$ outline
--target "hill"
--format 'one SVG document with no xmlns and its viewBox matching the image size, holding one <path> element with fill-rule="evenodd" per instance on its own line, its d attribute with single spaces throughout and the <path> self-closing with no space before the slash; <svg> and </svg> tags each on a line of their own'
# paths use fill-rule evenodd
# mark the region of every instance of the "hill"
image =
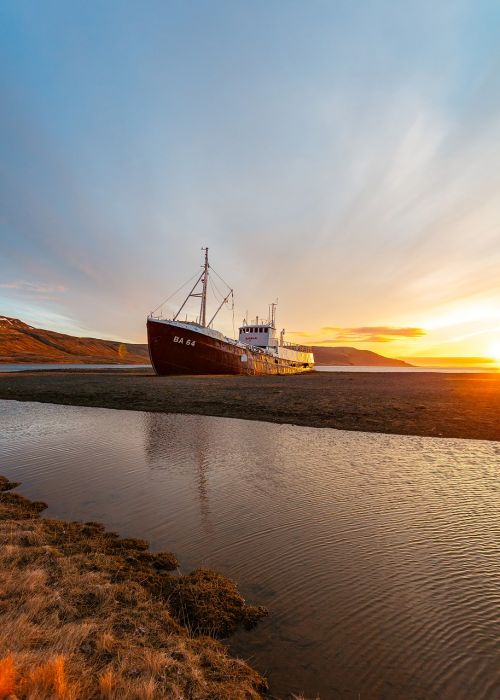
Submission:
<svg viewBox="0 0 500 700">
<path fill-rule="evenodd" d="M 54 363 L 83 364 L 146 364 L 150 362 L 147 344 L 132 344 L 86 337 L 77 337 L 48 330 L 35 328 L 18 319 L 0 316 L 0 363 Z M 349 347 L 329 347 L 315 346 L 313 349 L 317 365 L 358 366 L 412 366 L 402 361 L 385 357 L 373 352 Z"/>
<path fill-rule="evenodd" d="M 393 358 L 388 358 L 371 351 L 361 350 L 351 347 L 333 347 L 313 346 L 313 350 L 315 359 L 315 364 L 320 365 L 345 366 L 383 366 L 406 367 L 412 367 L 409 363 Z"/>
<path fill-rule="evenodd" d="M 58 333 L 53 331 L 35 328 L 17 319 L 0 316 L 0 363 L 37 363 L 140 364 L 150 364 L 147 344 L 131 344 L 93 338 L 82 338 Z"/>
</svg>

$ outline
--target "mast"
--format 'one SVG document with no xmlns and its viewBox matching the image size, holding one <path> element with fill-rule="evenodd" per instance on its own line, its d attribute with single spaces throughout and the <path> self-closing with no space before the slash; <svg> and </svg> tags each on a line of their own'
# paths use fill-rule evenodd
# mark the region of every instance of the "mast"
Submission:
<svg viewBox="0 0 500 700">
<path fill-rule="evenodd" d="M 209 276 L 209 271 L 210 267 L 208 259 L 208 247 L 201 247 L 205 254 L 204 263 L 202 266 L 202 270 L 192 288 L 172 320 L 176 321 L 188 301 L 192 297 L 201 298 L 201 304 L 199 320 L 199 325 L 206 327 L 210 326 L 224 304 L 228 301 L 229 297 L 233 295 L 233 291 L 215 270 L 216 277 L 219 277 L 229 290 L 229 292 L 220 304 L 217 310 L 208 323 L 206 322 L 207 304 L 207 296 Z M 200 283 L 201 282 L 202 288 L 200 292 L 195 291 Z M 234 310 L 234 296 L 233 298 L 233 312 Z"/>
<path fill-rule="evenodd" d="M 202 248 L 205 252 L 204 271 L 203 270 L 202 283 L 203 287 L 201 297 L 200 322 L 201 326 L 206 326 L 206 313 L 207 291 L 209 263 L 208 260 L 208 247 Z"/>
</svg>

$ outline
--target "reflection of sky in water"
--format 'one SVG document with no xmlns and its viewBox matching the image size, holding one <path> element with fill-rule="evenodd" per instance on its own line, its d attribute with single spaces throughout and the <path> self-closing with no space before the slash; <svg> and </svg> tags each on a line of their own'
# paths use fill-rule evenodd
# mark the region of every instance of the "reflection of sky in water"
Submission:
<svg viewBox="0 0 500 700">
<path fill-rule="evenodd" d="M 24 494 L 50 502 L 50 514 L 68 518 L 101 520 L 121 533 L 148 538 L 154 547 L 176 551 L 184 570 L 207 564 L 235 578 L 251 601 L 268 605 L 273 615 L 252 632 L 239 634 L 231 646 L 271 678 L 276 695 L 303 690 L 310 695 L 319 692 L 322 697 L 489 698 L 499 682 L 499 626 L 496 613 L 500 599 L 498 544 L 500 537 L 500 443 L 357 433 L 196 416 L 154 414 L 0 401 L 2 473 L 23 482 Z"/>
</svg>

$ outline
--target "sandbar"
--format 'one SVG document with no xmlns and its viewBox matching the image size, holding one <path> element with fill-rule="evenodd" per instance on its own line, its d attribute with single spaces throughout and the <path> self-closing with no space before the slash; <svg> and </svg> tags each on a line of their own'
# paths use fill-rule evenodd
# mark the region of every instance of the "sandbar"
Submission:
<svg viewBox="0 0 500 700">
<path fill-rule="evenodd" d="M 395 434 L 490 440 L 500 440 L 500 375 L 492 373 L 475 373 L 334 372 L 315 372 L 292 376 L 184 376 L 158 377 L 149 369 L 125 370 L 69 370 L 10 373 L 0 373 L 0 399 L 157 412 L 209 415 L 305 426 Z"/>
</svg>

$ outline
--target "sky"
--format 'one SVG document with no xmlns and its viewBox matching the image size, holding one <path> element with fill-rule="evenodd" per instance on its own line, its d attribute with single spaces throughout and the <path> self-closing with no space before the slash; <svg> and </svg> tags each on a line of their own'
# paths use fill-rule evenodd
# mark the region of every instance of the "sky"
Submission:
<svg viewBox="0 0 500 700">
<path fill-rule="evenodd" d="M 278 324 L 292 338 L 314 344 L 355 346 L 395 357 L 500 357 L 500 5 L 497 1 L 412 2 L 296 0 L 100 1 L 2 0 L 0 12 L 0 314 L 17 317 L 33 325 L 73 334 L 145 342 L 145 316 L 200 269 L 203 246 L 209 246 L 212 267 L 235 289 L 235 326 L 247 314 L 265 316 L 270 302 L 278 298 Z M 224 307 L 215 326 L 233 336 L 233 313 Z M 162 308 L 170 316 L 182 301 L 182 292 Z"/>
</svg>

